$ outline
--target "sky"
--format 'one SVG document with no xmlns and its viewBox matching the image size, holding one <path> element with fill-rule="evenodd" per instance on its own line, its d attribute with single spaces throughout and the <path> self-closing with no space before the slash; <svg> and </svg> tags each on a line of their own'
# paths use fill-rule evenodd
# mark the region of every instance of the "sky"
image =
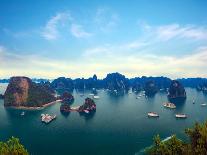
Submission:
<svg viewBox="0 0 207 155">
<path fill-rule="evenodd" d="M 62 76 L 74 78 L 81 77 L 91 77 L 94 73 L 100 78 L 104 78 L 108 73 L 119 72 L 127 77 L 150 76 L 166 76 L 171 78 L 194 77 L 207 77 L 207 71 L 206 67 L 207 63 L 207 0 L 141 0 L 89 0 L 29 0 L 0 0 L 0 78 L 8 78 L 12 76 L 24 76 L 40 78 L 56 78 Z"/>
</svg>

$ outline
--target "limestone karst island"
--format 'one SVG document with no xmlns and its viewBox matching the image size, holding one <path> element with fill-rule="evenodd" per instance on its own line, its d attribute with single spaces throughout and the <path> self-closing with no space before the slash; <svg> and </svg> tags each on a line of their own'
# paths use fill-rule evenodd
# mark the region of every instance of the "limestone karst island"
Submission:
<svg viewBox="0 0 207 155">
<path fill-rule="evenodd" d="M 56 0 L 51 1 L 47 0 L 0 0 L 0 147 L 0 155 L 207 155 L 207 72 L 206 68 L 207 56 L 207 0 L 201 0 L 146 0 L 121 0 L 117 1 L 113 0 L 78 0 L 74 1 L 64 0 L 60 1 Z"/>
</svg>

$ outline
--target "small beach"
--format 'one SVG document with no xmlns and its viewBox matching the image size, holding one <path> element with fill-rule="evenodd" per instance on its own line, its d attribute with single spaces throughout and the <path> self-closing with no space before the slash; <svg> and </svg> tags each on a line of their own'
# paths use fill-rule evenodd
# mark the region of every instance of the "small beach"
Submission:
<svg viewBox="0 0 207 155">
<path fill-rule="evenodd" d="M 61 100 L 56 100 L 51 102 L 50 102 L 43 105 L 42 106 L 34 107 L 19 106 L 9 106 L 5 108 L 10 108 L 24 110 L 41 110 L 49 106 L 56 104 L 57 102 L 61 102 Z"/>
</svg>

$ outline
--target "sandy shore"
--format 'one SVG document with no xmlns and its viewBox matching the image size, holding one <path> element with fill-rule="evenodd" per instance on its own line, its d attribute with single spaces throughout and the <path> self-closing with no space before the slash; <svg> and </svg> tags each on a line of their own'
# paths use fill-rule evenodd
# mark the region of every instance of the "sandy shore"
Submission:
<svg viewBox="0 0 207 155">
<path fill-rule="evenodd" d="M 33 107 L 19 106 L 10 106 L 7 108 L 11 108 L 25 110 L 41 110 L 47 107 L 55 104 L 56 103 L 62 101 L 60 100 L 55 100 L 57 101 L 50 102 L 43 105 L 39 107 Z"/>
</svg>

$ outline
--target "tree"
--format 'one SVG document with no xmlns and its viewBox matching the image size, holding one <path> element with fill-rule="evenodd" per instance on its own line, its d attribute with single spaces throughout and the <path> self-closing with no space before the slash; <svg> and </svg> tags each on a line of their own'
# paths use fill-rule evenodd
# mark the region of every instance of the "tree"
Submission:
<svg viewBox="0 0 207 155">
<path fill-rule="evenodd" d="M 18 138 L 12 137 L 7 141 L 5 142 L 0 142 L 0 155 L 29 155 L 28 151 L 26 150 L 22 144 L 20 144 L 20 142 Z"/>
<path fill-rule="evenodd" d="M 166 141 L 161 141 L 159 135 L 156 135 L 154 138 L 154 144 L 153 146 L 146 149 L 146 154 L 153 155 L 206 155 L 207 153 L 207 120 L 206 122 L 202 124 L 196 123 L 195 124 L 193 128 L 186 129 L 185 132 L 189 138 L 190 142 L 189 143 L 185 143 L 179 139 L 174 135 L 168 140 Z"/>
</svg>

